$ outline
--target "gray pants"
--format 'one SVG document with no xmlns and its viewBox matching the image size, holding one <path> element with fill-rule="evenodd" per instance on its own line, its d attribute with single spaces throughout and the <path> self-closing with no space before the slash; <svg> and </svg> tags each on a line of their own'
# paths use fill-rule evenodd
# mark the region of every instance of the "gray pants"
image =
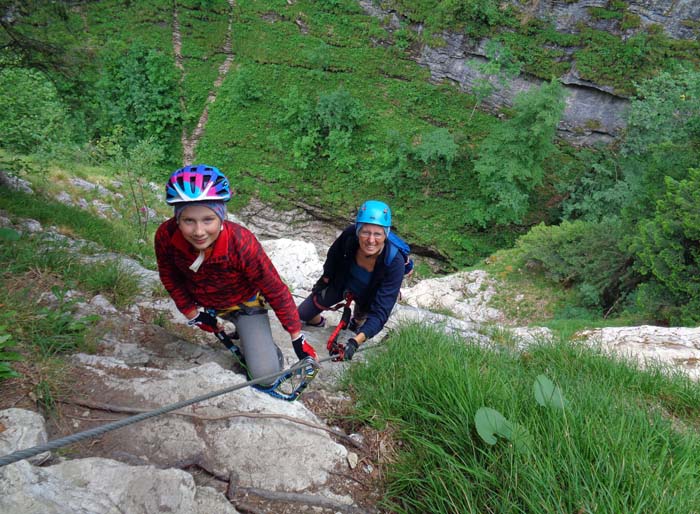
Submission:
<svg viewBox="0 0 700 514">
<path fill-rule="evenodd" d="M 282 352 L 273 340 L 267 309 L 251 309 L 252 312 L 236 311 L 225 315 L 224 319 L 233 322 L 240 337 L 239 346 L 244 357 L 250 378 L 254 379 L 277 373 L 283 369 L 284 361 Z M 272 384 L 276 378 L 271 378 L 268 384 L 260 384 L 264 386 Z"/>
</svg>

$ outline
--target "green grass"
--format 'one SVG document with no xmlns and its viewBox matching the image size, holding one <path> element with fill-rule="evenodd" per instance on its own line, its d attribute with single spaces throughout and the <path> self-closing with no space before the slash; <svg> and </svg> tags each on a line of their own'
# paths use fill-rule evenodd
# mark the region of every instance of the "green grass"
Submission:
<svg viewBox="0 0 700 514">
<path fill-rule="evenodd" d="M 132 305 L 136 297 L 142 292 L 140 282 L 135 273 L 117 261 L 113 260 L 104 262 L 99 262 L 84 267 L 76 278 L 80 281 L 81 289 L 88 293 L 105 295 L 118 308 L 123 308 Z"/>
<path fill-rule="evenodd" d="M 86 293 L 105 295 L 116 307 L 124 307 L 132 304 L 136 297 L 143 293 L 139 279 L 133 271 L 120 264 L 118 260 L 107 260 L 103 262 L 85 263 L 62 242 L 55 241 L 52 237 L 38 236 L 24 236 L 15 241 L 4 241 L 0 253 L 0 263 L 4 266 L 7 273 L 16 276 L 34 272 L 40 276 L 51 275 L 58 282 L 77 288 Z"/>
<path fill-rule="evenodd" d="M 114 220 L 102 219 L 83 209 L 63 204 L 50 198 L 13 191 L 0 187 L 0 209 L 7 211 L 16 217 L 29 218 L 36 220 L 43 224 L 57 226 L 60 232 L 70 236 L 84 239 L 98 244 L 105 249 L 125 254 L 140 259 L 144 262 L 154 258 L 154 251 L 151 245 L 138 241 L 138 227 Z"/>
<path fill-rule="evenodd" d="M 657 513 L 697 512 L 700 508 L 700 491 L 697 487 L 700 467 L 700 387 L 683 376 L 663 373 L 659 368 L 641 371 L 579 345 L 563 342 L 539 344 L 520 354 L 504 349 L 491 350 L 414 325 L 389 338 L 383 350 L 375 350 L 366 364 L 351 367 L 348 383 L 357 395 L 356 419 L 384 428 L 392 426 L 403 444 L 388 472 L 384 506 L 392 512 L 471 513 L 592 513 L 596 512 Z M 491 447 L 475 431 L 474 416 L 480 407 L 491 407 L 527 430 L 531 437 L 530 452 L 519 452 L 504 438 Z M 533 396 L 533 380 L 543 373 L 559 387 L 569 404 L 562 410 L 540 406 Z"/>
<path fill-rule="evenodd" d="M 0 323 L 6 326 L 19 350 L 27 354 L 37 355 L 44 359 L 87 349 L 85 338 L 87 331 L 97 318 L 93 316 L 77 319 L 74 314 L 74 307 L 79 299 L 66 296 L 66 290 L 58 286 L 53 286 L 49 292 L 53 295 L 53 300 L 44 300 L 40 304 L 38 296 L 41 292 L 36 283 L 31 288 L 10 289 L 8 281 L 3 281 L 3 290 L 0 301 L 5 308 L 0 316 Z"/>
</svg>

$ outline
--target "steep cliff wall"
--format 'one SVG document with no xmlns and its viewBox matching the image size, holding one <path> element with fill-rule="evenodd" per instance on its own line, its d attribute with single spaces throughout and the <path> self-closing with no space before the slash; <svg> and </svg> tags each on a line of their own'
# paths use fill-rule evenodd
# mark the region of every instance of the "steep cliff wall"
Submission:
<svg viewBox="0 0 700 514">
<path fill-rule="evenodd" d="M 625 40 L 655 25 L 660 26 L 668 38 L 695 40 L 700 29 L 700 0 L 647 0 L 612 3 L 608 0 L 514 0 L 510 3 L 520 12 L 523 19 L 534 18 L 549 22 L 560 33 L 577 34 L 584 27 L 607 32 Z M 625 126 L 625 112 L 629 103 L 628 98 L 609 85 L 596 83 L 579 75 L 572 48 L 558 48 L 570 64 L 569 69 L 558 77 L 567 91 L 566 108 L 559 127 L 559 135 L 576 144 L 588 145 L 600 142 L 610 142 L 620 135 Z M 484 77 L 479 70 L 479 64 L 486 61 L 486 39 L 474 39 L 460 33 L 442 32 L 439 37 L 445 42 L 439 46 L 422 44 L 416 54 L 417 62 L 429 68 L 435 82 L 452 81 L 465 91 L 472 91 L 476 82 L 488 78 L 493 88 L 493 94 L 482 103 L 485 108 L 493 110 L 511 106 L 514 95 L 541 84 L 542 80 L 531 73 L 524 72 L 504 85 L 494 78 Z M 366 0 L 361 0 L 360 4 L 369 15 L 382 18 L 389 32 L 407 24 L 419 33 L 424 29 L 421 25 L 409 25 L 397 12 L 382 9 Z"/>
<path fill-rule="evenodd" d="M 552 20 L 558 31 L 572 33 L 577 32 L 580 23 L 596 29 L 618 34 L 630 34 L 646 28 L 650 25 L 660 25 L 668 37 L 679 39 L 695 39 L 700 28 L 700 3 L 696 0 L 656 0 L 626 1 L 626 12 L 639 18 L 639 26 L 622 31 L 616 19 L 606 19 L 595 16 L 595 9 L 608 9 L 611 2 L 607 0 L 580 0 L 576 1 L 566 0 L 531 0 L 527 2 L 511 2 L 515 5 L 530 12 L 540 19 Z"/>
</svg>

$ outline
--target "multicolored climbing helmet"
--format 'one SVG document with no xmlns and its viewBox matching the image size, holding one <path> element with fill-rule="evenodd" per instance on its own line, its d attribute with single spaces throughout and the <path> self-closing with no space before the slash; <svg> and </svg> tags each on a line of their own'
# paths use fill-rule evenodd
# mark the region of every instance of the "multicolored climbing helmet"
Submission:
<svg viewBox="0 0 700 514">
<path fill-rule="evenodd" d="M 205 201 L 227 201 L 232 197 L 228 179 L 216 167 L 205 165 L 190 165 L 176 170 L 170 177 L 166 186 L 166 202 L 171 205 L 190 202 Z"/>
<path fill-rule="evenodd" d="M 380 201 L 374 200 L 367 200 L 359 209 L 356 218 L 356 224 L 363 224 L 367 223 L 377 225 L 384 227 L 391 227 L 391 211 L 388 205 Z"/>
</svg>

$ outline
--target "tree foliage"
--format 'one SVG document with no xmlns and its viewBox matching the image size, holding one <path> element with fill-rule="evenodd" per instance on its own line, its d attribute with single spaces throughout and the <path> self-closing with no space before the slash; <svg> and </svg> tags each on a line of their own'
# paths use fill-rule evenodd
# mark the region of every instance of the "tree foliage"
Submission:
<svg viewBox="0 0 700 514">
<path fill-rule="evenodd" d="M 520 222 L 527 211 L 529 206 L 530 194 L 542 181 L 544 174 L 544 164 L 547 158 L 556 151 L 553 141 L 557 126 L 564 109 L 564 91 L 559 83 L 554 80 L 536 89 L 518 95 L 514 101 L 515 116 L 495 128 L 481 143 L 475 167 L 480 188 L 491 204 L 486 219 L 501 224 Z"/>
<path fill-rule="evenodd" d="M 54 143 L 69 140 L 70 129 L 65 109 L 53 84 L 39 71 L 30 69 L 10 67 L 0 71 L 0 113 L 0 146 L 19 152 L 30 153 Z"/>
<path fill-rule="evenodd" d="M 68 49 L 47 37 L 47 31 L 40 31 L 36 28 L 49 20 L 53 23 L 65 23 L 68 17 L 69 1 L 53 0 L 24 0 L 20 2 L 9 0 L 1 0 L 0 5 L 0 48 L 3 52 L 18 56 L 25 67 L 47 72 L 56 72 L 66 75 L 71 75 L 75 73 L 73 58 Z"/>
<path fill-rule="evenodd" d="M 96 85 L 95 99 L 98 113 L 97 127 L 101 135 L 109 134 L 118 126 L 123 127 L 125 140 L 123 145 L 128 148 L 149 137 L 154 137 L 157 142 L 165 146 L 171 144 L 173 136 L 182 119 L 181 110 L 179 104 L 178 77 L 172 58 L 137 41 L 133 43 L 127 48 L 114 48 L 105 55 L 103 73 Z"/>
<path fill-rule="evenodd" d="M 366 115 L 366 111 L 359 100 L 355 99 L 347 90 L 340 88 L 334 91 L 321 93 L 315 102 L 310 96 L 300 92 L 297 88 L 292 88 L 287 96 L 282 102 L 283 108 L 279 119 L 293 139 L 293 155 L 295 164 L 302 169 L 307 168 L 313 159 L 320 157 L 327 158 L 337 169 L 348 169 L 356 163 L 357 158 L 352 149 L 354 133 L 361 125 Z"/>
<path fill-rule="evenodd" d="M 628 216 L 633 221 L 645 218 L 654 211 L 655 203 L 664 190 L 665 176 L 681 180 L 687 176 L 690 167 L 697 166 L 700 153 L 700 72 L 681 68 L 672 74 L 664 72 L 638 86 L 639 94 L 631 103 L 627 133 L 622 153 L 622 163 L 625 179 L 632 193 L 631 201 L 626 210 Z"/>
<path fill-rule="evenodd" d="M 481 76 L 475 80 L 472 91 L 476 97 L 476 101 L 469 119 L 471 119 L 478 106 L 496 90 L 496 84 L 503 88 L 507 86 L 508 82 L 517 77 L 520 73 L 522 65 L 510 49 L 498 42 L 489 39 L 486 45 L 485 51 L 486 57 L 486 61 L 484 62 L 473 60 L 472 64 L 479 72 Z"/>
<path fill-rule="evenodd" d="M 457 155 L 459 148 L 450 132 L 445 128 L 437 128 L 423 135 L 419 145 L 412 152 L 418 160 L 427 165 L 432 165 L 438 168 L 449 170 Z"/>
<path fill-rule="evenodd" d="M 578 219 L 597 222 L 612 216 L 619 216 L 622 208 L 630 202 L 631 198 L 630 185 L 625 181 L 619 160 L 619 156 L 603 149 L 581 149 L 576 165 L 584 167 L 583 171 L 577 171 L 577 176 L 571 181 L 564 180 L 557 185 L 557 189 L 565 196 L 561 206 L 564 219 L 571 220 Z"/>
<path fill-rule="evenodd" d="M 651 276 L 666 290 L 664 297 L 670 300 L 669 315 L 673 321 L 686 324 L 696 324 L 700 319 L 700 168 L 691 168 L 686 179 L 678 181 L 666 176 L 666 185 L 664 197 L 658 201 L 654 216 L 639 223 L 639 232 L 632 247 L 636 254 L 640 272 Z"/>
<path fill-rule="evenodd" d="M 600 222 L 566 221 L 557 226 L 537 225 L 517 241 L 517 246 L 521 251 L 524 259 L 538 262 L 550 278 L 567 286 L 576 288 L 587 307 L 609 308 L 621 295 L 625 294 L 629 254 L 622 246 L 624 225 L 615 217 Z"/>
</svg>

